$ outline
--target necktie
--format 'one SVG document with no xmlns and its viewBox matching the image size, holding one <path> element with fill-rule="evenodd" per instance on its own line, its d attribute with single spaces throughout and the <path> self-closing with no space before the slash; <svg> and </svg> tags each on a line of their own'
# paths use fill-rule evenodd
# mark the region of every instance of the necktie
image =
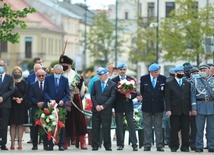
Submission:
<svg viewBox="0 0 214 155">
<path fill-rule="evenodd" d="M 102 82 L 101 84 L 101 88 L 102 94 L 104 92 L 105 84 L 105 82 Z"/>
<path fill-rule="evenodd" d="M 179 86 L 182 86 L 182 80 L 180 78 L 179 82 Z"/>
<path fill-rule="evenodd" d="M 121 80 L 124 80 L 125 78 L 126 77 L 121 77 Z"/>
<path fill-rule="evenodd" d="M 0 73 L 0 87 L 2 83 L 2 75 Z"/>
<path fill-rule="evenodd" d="M 42 92 L 43 91 L 42 86 L 42 82 L 40 82 L 40 91 Z"/>
<path fill-rule="evenodd" d="M 156 84 L 155 83 L 155 78 L 152 79 L 152 85 L 154 89 Z"/>
<path fill-rule="evenodd" d="M 58 92 L 58 88 L 59 88 L 58 84 L 58 80 L 59 79 L 55 78 L 55 84 L 56 94 Z"/>
</svg>

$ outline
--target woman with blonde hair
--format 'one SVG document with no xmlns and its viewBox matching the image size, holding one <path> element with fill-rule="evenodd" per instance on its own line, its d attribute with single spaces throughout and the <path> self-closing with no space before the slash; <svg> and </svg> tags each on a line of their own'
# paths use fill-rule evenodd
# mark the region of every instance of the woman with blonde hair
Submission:
<svg viewBox="0 0 214 155">
<path fill-rule="evenodd" d="M 27 84 L 22 78 L 22 70 L 20 67 L 16 66 L 15 66 L 12 72 L 12 75 L 14 79 L 15 87 L 14 92 L 12 96 L 12 107 L 10 117 L 10 127 L 11 145 L 10 150 L 14 150 L 15 149 L 15 145 L 16 129 L 18 129 L 18 145 L 17 149 L 20 150 L 22 150 L 22 146 L 23 128 L 23 124 L 26 124 L 28 119 L 27 112 L 26 104 L 27 98 Z"/>
</svg>

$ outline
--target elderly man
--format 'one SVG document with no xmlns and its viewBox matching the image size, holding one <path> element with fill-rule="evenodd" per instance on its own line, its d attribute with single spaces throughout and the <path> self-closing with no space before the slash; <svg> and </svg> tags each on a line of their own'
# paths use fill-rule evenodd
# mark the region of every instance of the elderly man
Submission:
<svg viewBox="0 0 214 155">
<path fill-rule="evenodd" d="M 68 80 L 66 77 L 62 76 L 63 70 L 63 69 L 62 65 L 58 64 L 57 63 L 54 67 L 54 74 L 51 75 L 46 77 L 45 80 L 44 89 L 44 93 L 46 104 L 52 100 L 55 100 L 58 104 L 58 108 L 66 108 L 66 101 L 70 100 L 69 99 L 70 91 L 69 92 Z M 64 146 L 63 148 L 65 136 L 65 130 L 63 127 L 60 132 L 60 136 L 58 145 L 59 149 L 59 151 L 64 151 Z M 51 140 L 49 142 L 49 146 L 45 149 L 48 150 L 53 150 L 53 147 L 54 145 L 51 138 Z"/>
<path fill-rule="evenodd" d="M 205 124 L 207 125 L 206 129 L 207 135 L 207 139 L 208 151 L 210 152 L 214 152 L 214 122 L 213 124 L 214 116 L 214 107 L 213 109 L 214 101 L 214 78 L 211 74 L 209 69 L 210 69 L 208 65 L 200 65 L 199 68 L 201 72 L 200 73 L 200 78 L 196 78 L 195 81 L 194 85 L 192 85 L 191 94 L 192 110 L 192 114 L 197 116 L 196 117 L 196 126 L 197 130 L 196 137 L 196 152 L 203 152 L 204 143 L 203 142 L 204 132 L 204 128 Z"/>
<path fill-rule="evenodd" d="M 144 151 L 150 151 L 151 147 L 152 137 L 152 127 L 154 124 L 154 128 L 156 137 L 156 143 L 157 151 L 164 151 L 163 146 L 162 122 L 164 107 L 164 91 L 166 79 L 166 77 L 162 75 L 160 75 L 160 66 L 155 63 L 149 66 L 149 74 L 145 75 L 144 74 L 141 78 L 140 88 L 141 94 L 143 98 L 142 110 L 143 114 L 144 136 Z"/>
<path fill-rule="evenodd" d="M 98 150 L 98 149 L 100 142 L 100 136 L 99 138 L 100 132 L 100 126 L 102 123 L 102 127 L 104 135 L 104 146 L 107 151 L 111 151 L 111 140 L 110 131 L 111 127 L 112 109 L 113 104 L 116 94 L 116 84 L 108 78 L 108 71 L 106 68 L 102 68 L 98 73 L 99 79 L 98 81 L 95 81 L 92 88 L 91 97 L 93 103 L 93 107 L 92 112 L 93 112 L 92 119 L 92 150 Z"/>
<path fill-rule="evenodd" d="M 116 123 L 117 129 L 116 127 L 117 145 L 118 146 L 117 150 L 123 150 L 124 147 L 123 122 L 124 113 L 126 118 L 127 121 L 130 138 L 131 144 L 132 142 L 133 151 L 138 151 L 137 146 L 137 140 L 135 131 L 135 127 L 133 121 L 133 102 L 132 100 L 138 95 L 135 93 L 131 93 L 123 94 L 118 91 L 116 93 L 116 97 L 114 102 L 114 106 L 116 117 Z M 126 64 L 124 63 L 122 63 L 117 66 L 117 67 L 119 70 L 119 75 L 112 79 L 117 85 L 119 81 L 125 80 L 133 80 L 135 79 L 130 76 L 126 75 L 127 69 Z"/>
<path fill-rule="evenodd" d="M 182 152 L 189 152 L 189 114 L 191 110 L 191 104 L 190 100 L 191 92 L 191 83 L 185 78 L 183 78 L 184 74 L 184 67 L 182 66 L 178 66 L 174 68 L 175 74 L 175 78 L 171 80 L 166 82 L 165 93 L 166 113 L 166 115 L 170 116 L 171 133 L 170 134 L 170 144 L 169 146 L 172 152 L 176 152 L 179 147 L 179 144 L 178 133 L 181 129 L 182 140 L 181 149 Z"/>
<path fill-rule="evenodd" d="M 11 104 L 11 99 L 14 89 L 14 82 L 13 77 L 5 73 L 6 67 L 5 62 L 2 60 L 0 60 L 0 115 L 2 122 L 1 127 L 2 125 L 2 135 L 1 150 L 8 150 L 7 146 L 6 148 L 7 141 L 7 137 L 8 125 L 10 116 Z"/>
</svg>

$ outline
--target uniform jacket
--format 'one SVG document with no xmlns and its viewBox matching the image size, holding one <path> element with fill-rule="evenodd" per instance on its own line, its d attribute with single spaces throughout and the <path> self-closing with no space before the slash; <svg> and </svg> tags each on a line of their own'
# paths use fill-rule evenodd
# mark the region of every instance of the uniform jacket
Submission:
<svg viewBox="0 0 214 155">
<path fill-rule="evenodd" d="M 95 109 L 97 105 L 101 105 L 104 107 L 104 111 L 106 109 L 111 112 L 112 110 L 113 103 L 115 99 L 116 95 L 116 88 L 115 90 L 116 85 L 115 82 L 114 82 L 110 80 L 107 81 L 103 94 L 101 91 L 101 82 L 102 81 L 98 80 L 96 81 L 95 81 L 92 87 L 91 96 L 92 101 L 93 105 L 93 107 L 92 111 L 95 112 L 96 112 L 96 109 Z"/>
<path fill-rule="evenodd" d="M 50 102 L 50 100 L 55 100 L 58 104 L 60 100 L 63 100 L 64 104 L 63 103 L 63 108 L 65 108 L 66 102 L 67 101 L 69 100 L 70 92 L 68 83 L 68 79 L 66 77 L 62 76 L 60 77 L 59 82 L 59 86 L 58 91 L 57 93 L 55 87 L 56 89 L 54 75 L 53 73 L 52 75 L 48 76 L 45 78 L 44 91 L 45 98 L 46 102 Z"/>
<path fill-rule="evenodd" d="M 11 97 L 14 91 L 14 82 L 13 77 L 7 74 L 5 74 L 4 78 L 0 87 L 0 97 L 4 98 L 3 99 L 3 101 L 4 102 L 0 103 L 0 108 L 11 108 Z"/>
<path fill-rule="evenodd" d="M 164 96 L 165 96 L 164 92 L 166 80 L 166 77 L 162 75 L 159 75 L 157 78 L 156 84 L 155 88 L 153 88 L 150 77 L 150 74 L 148 74 L 143 76 L 142 75 L 140 82 L 141 80 L 140 87 L 140 91 L 143 98 L 142 109 L 143 112 L 152 113 L 159 113 L 164 111 Z"/>
<path fill-rule="evenodd" d="M 121 92 L 116 91 L 116 97 L 114 103 L 115 112 L 121 113 L 124 112 L 133 112 L 133 102 L 132 100 L 137 96 L 136 93 L 131 93 L 131 98 L 129 99 L 126 98 L 125 95 L 120 93 Z M 120 77 L 118 76 L 117 76 L 111 80 L 114 81 L 116 84 L 117 87 L 118 82 L 120 81 Z M 126 75 L 126 79 L 132 79 L 130 80 L 134 79 L 133 77 L 129 76 Z M 115 90 L 116 88 L 115 86 Z"/>
<path fill-rule="evenodd" d="M 196 78 L 193 85 L 192 84 L 191 92 L 191 96 L 192 110 L 197 110 L 198 115 L 199 114 L 206 115 L 213 115 L 214 113 L 214 101 L 205 101 L 205 97 L 214 100 L 214 77 L 211 77 L 205 80 L 204 78 Z M 206 85 L 207 89 L 205 88 Z M 202 83 L 204 82 L 204 84 Z M 205 86 L 203 85 L 205 84 Z M 209 93 L 208 91 L 209 89 Z M 203 82 L 202 81 L 203 79 Z"/>
<path fill-rule="evenodd" d="M 166 107 L 166 111 L 171 111 L 172 113 L 172 115 L 183 115 L 181 114 L 189 115 L 189 111 L 191 111 L 191 84 L 187 79 L 183 78 L 182 81 L 182 86 L 179 86 L 179 85 L 175 78 L 171 80 L 166 82 L 165 93 L 165 99 Z"/>
</svg>

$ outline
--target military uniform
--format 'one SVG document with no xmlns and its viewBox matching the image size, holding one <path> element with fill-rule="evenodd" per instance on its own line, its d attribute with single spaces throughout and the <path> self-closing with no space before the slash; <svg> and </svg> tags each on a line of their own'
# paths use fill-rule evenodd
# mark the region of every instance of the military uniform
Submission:
<svg viewBox="0 0 214 155">
<path fill-rule="evenodd" d="M 207 121 L 207 134 L 208 146 L 209 152 L 212 152 L 214 149 L 214 122 L 213 124 L 214 118 L 214 77 L 211 77 L 211 76 L 206 79 L 204 78 L 196 78 L 194 84 L 192 85 L 191 98 L 192 106 L 192 110 L 196 110 L 197 111 L 196 120 L 197 133 L 196 136 L 196 150 L 198 150 L 201 152 L 203 151 L 204 143 L 203 145 L 204 129 L 206 119 Z"/>
</svg>

